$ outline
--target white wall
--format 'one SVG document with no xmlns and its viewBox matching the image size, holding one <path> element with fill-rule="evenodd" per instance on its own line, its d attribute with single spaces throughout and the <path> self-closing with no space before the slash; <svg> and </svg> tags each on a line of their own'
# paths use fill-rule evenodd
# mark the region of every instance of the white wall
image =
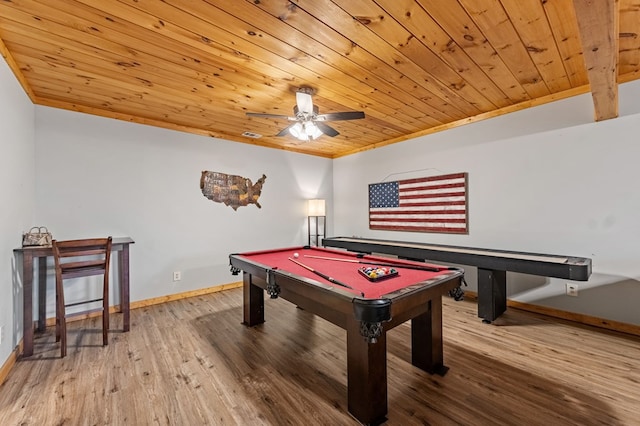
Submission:
<svg viewBox="0 0 640 426">
<path fill-rule="evenodd" d="M 34 139 L 34 107 L 4 60 L 0 60 L 0 199 L 2 203 L 0 210 L 0 296 L 0 325 L 3 329 L 3 338 L 0 344 L 0 366 L 4 363 L 18 343 L 18 336 L 22 334 L 22 287 L 16 273 L 16 261 L 12 250 L 21 245 L 21 234 L 31 227 L 35 194 Z"/>
<path fill-rule="evenodd" d="M 228 257 L 230 253 L 303 244 L 307 241 L 305 199 L 319 197 L 330 199 L 332 188 L 332 160 L 242 144 L 45 107 L 36 107 L 36 223 L 46 225 L 57 239 L 64 239 L 106 235 L 132 237 L 136 242 L 131 248 L 131 300 L 136 301 L 239 281 L 242 277 L 230 275 Z M 252 204 L 235 210 L 228 206 L 208 200 L 202 194 L 199 184 L 203 169 L 244 176 L 255 182 L 265 173 L 266 178 L 259 201 L 261 209 Z M 173 282 L 173 271 L 182 271 L 182 281 Z M 54 306 L 51 297 L 48 310 L 53 316 Z M 47 284 L 53 292 L 53 275 Z"/>
<path fill-rule="evenodd" d="M 590 95 L 580 96 L 351 156 L 334 160 L 334 197 L 335 235 L 364 237 L 588 257 L 593 260 L 593 273 L 589 282 L 579 282 L 579 297 L 565 296 L 565 281 L 519 274 L 508 274 L 508 292 L 511 299 L 633 324 L 640 325 L 637 303 L 640 298 L 640 219 L 640 166 L 640 81 L 620 85 L 620 118 L 593 123 L 593 107 Z M 469 172 L 469 235 L 461 235 L 378 231 L 368 230 L 368 184 L 441 174 L 453 172 Z M 466 268 L 471 290 L 476 290 L 475 268 Z"/>
</svg>

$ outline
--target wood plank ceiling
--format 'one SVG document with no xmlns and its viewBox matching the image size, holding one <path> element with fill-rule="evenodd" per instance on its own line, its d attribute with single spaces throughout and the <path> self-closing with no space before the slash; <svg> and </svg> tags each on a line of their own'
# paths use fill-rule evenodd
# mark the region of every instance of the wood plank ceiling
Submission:
<svg viewBox="0 0 640 426">
<path fill-rule="evenodd" d="M 617 84 L 640 78 L 640 0 L 249 0 L 1 0 L 0 5 L 0 51 L 34 103 L 312 155 L 335 158 L 591 91 L 594 101 L 594 120 L 617 117 Z M 246 117 L 246 112 L 292 115 L 296 89 L 307 86 L 314 90 L 313 101 L 321 113 L 364 110 L 366 119 L 330 123 L 341 135 L 302 142 L 290 136 L 275 137 L 290 122 L 272 118 Z M 246 131 L 263 135 L 257 139 L 241 135 Z"/>
</svg>

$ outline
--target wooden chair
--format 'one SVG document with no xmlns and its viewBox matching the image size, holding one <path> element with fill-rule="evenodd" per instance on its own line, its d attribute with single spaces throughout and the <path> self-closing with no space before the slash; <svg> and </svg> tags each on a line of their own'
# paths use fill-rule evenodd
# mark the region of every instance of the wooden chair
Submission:
<svg viewBox="0 0 640 426">
<path fill-rule="evenodd" d="M 105 238 L 85 239 L 61 241 L 52 240 L 52 245 L 55 264 L 56 282 L 56 341 L 61 341 L 61 357 L 65 357 L 67 350 L 66 307 L 86 304 L 102 300 L 102 317 L 103 345 L 108 345 L 109 313 L 109 271 L 112 237 Z M 101 298 L 87 300 L 66 304 L 65 301 L 63 280 L 67 279 L 90 276 L 103 275 L 103 294 Z"/>
</svg>

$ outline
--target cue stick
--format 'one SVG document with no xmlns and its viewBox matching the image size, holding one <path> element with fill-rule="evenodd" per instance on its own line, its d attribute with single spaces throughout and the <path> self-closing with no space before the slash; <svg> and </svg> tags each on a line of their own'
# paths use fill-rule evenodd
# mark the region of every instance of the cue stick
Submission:
<svg viewBox="0 0 640 426">
<path fill-rule="evenodd" d="M 308 266 L 290 257 L 288 259 L 293 262 L 320 276 L 333 283 L 337 285 L 345 287 L 353 290 L 353 287 L 352 287 L 337 280 L 327 275 Z"/>
<path fill-rule="evenodd" d="M 381 266 L 387 266 L 391 267 L 411 269 L 438 272 L 442 269 L 428 266 L 412 265 L 408 265 L 392 263 L 378 262 L 371 262 L 359 260 L 349 259 L 344 259 L 332 257 L 317 256 L 311 255 L 304 255 L 305 257 L 345 262 L 365 264 Z"/>
</svg>

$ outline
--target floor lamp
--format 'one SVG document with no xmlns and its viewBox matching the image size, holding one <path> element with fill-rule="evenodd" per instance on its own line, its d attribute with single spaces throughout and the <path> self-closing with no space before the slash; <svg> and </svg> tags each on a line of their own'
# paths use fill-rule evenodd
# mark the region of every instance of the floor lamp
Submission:
<svg viewBox="0 0 640 426">
<path fill-rule="evenodd" d="M 320 237 L 324 238 L 325 236 L 326 219 L 325 206 L 325 199 L 310 199 L 308 202 L 308 246 L 319 246 L 321 243 Z"/>
</svg>

